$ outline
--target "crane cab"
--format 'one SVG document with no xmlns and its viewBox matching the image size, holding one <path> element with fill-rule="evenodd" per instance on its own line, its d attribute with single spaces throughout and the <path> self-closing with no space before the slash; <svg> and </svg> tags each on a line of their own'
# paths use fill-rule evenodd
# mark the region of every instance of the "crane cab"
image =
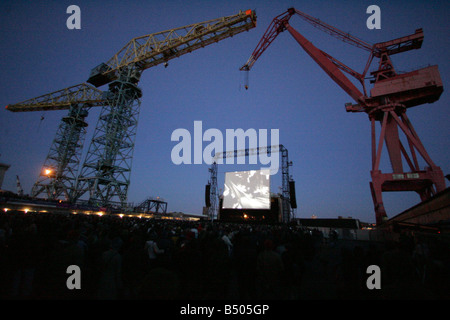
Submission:
<svg viewBox="0 0 450 320">
<path fill-rule="evenodd" d="M 95 86 L 95 87 L 99 87 L 112 81 L 112 76 L 113 78 L 114 74 L 106 73 L 112 69 L 107 65 L 108 64 L 102 63 L 97 66 L 91 70 L 90 75 L 87 81 L 89 83 Z"/>
</svg>

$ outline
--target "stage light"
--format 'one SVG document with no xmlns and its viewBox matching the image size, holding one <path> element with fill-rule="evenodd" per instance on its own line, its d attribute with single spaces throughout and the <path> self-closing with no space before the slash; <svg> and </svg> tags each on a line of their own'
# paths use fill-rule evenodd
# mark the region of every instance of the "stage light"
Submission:
<svg viewBox="0 0 450 320">
<path fill-rule="evenodd" d="M 49 176 L 52 172 L 52 170 L 50 169 L 46 169 L 44 170 L 45 174 L 45 175 Z"/>
</svg>

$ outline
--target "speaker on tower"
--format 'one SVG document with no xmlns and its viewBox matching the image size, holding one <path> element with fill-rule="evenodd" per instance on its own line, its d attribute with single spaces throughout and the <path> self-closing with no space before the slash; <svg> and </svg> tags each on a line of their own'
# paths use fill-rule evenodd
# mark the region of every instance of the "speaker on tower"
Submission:
<svg viewBox="0 0 450 320">
<path fill-rule="evenodd" d="M 209 184 L 208 183 L 205 187 L 205 203 L 206 207 L 210 207 L 211 206 L 210 199 L 210 189 L 211 185 Z"/>
<path fill-rule="evenodd" d="M 290 199 L 290 203 L 292 208 L 297 208 L 296 198 L 295 189 L 295 181 L 291 181 L 293 180 L 289 181 Z"/>
</svg>

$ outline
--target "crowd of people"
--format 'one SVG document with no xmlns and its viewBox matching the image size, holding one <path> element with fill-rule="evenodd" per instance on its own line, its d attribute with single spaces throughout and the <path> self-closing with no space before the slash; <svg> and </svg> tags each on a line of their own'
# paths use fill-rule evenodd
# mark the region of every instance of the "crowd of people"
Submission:
<svg viewBox="0 0 450 320">
<path fill-rule="evenodd" d="M 309 281 L 308 268 L 313 268 L 322 281 L 328 281 L 326 290 L 334 298 L 396 298 L 411 295 L 415 297 L 446 297 L 444 285 L 448 287 L 449 250 L 438 245 L 430 248 L 408 236 L 399 242 L 371 243 L 361 246 L 339 246 L 338 242 L 325 242 L 321 232 L 292 225 L 259 225 L 212 222 L 145 219 L 130 217 L 87 215 L 71 215 L 9 211 L 0 215 L 0 298 L 15 299 L 216 299 L 299 299 L 311 297 L 312 291 L 305 292 L 302 285 Z M 367 265 L 380 265 L 382 272 L 382 290 L 367 290 Z M 81 271 L 81 289 L 69 289 L 66 282 L 70 275 L 66 269 L 72 265 L 78 266 Z M 321 292 L 316 292 L 314 298 L 321 298 Z"/>
</svg>

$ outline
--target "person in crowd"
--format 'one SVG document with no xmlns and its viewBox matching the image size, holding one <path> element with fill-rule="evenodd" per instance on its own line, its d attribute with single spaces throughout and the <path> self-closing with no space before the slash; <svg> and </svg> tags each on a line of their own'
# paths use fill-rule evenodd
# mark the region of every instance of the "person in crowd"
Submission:
<svg viewBox="0 0 450 320">
<path fill-rule="evenodd" d="M 119 251 L 121 247 L 121 241 L 119 238 L 115 238 L 110 240 L 110 244 L 108 249 L 102 253 L 100 260 L 100 276 L 98 284 L 97 293 L 97 298 L 100 299 L 110 300 L 119 299 L 122 287 L 122 257 Z"/>
<path fill-rule="evenodd" d="M 156 233 L 154 231 L 150 231 L 150 234 L 148 239 L 145 244 L 145 249 L 148 255 L 148 261 L 149 269 L 155 268 L 157 265 L 158 260 L 157 262 L 158 255 L 162 254 L 164 253 L 164 249 L 160 249 L 156 241 L 157 237 Z"/>
<path fill-rule="evenodd" d="M 111 215 L 70 215 L 51 213 L 42 214 L 30 212 L 26 214 L 11 210 L 0 215 L 0 298 L 38 298 L 133 299 L 297 299 L 310 296 L 314 281 L 327 281 L 327 292 L 315 289 L 315 297 L 357 298 L 362 297 L 376 298 L 427 297 L 445 297 L 449 277 L 450 251 L 445 243 L 420 239 L 416 243 L 406 236 L 397 242 L 371 243 L 364 247 L 345 247 L 343 242 L 336 238 L 330 243 L 324 242 L 318 232 L 300 226 L 226 223 L 218 221 L 205 222 L 128 218 Z M 367 265 L 379 265 L 382 271 L 382 292 L 369 292 L 365 286 Z M 69 291 L 66 286 L 67 275 L 66 270 L 69 265 L 79 265 L 82 275 L 81 291 Z"/>
<path fill-rule="evenodd" d="M 274 251 L 274 245 L 271 239 L 266 239 L 264 242 L 264 250 L 258 254 L 256 267 L 257 277 L 257 281 L 259 289 L 260 298 L 265 299 L 278 299 L 282 298 L 283 288 L 283 273 L 284 269 L 283 262 L 280 255 Z"/>
</svg>

